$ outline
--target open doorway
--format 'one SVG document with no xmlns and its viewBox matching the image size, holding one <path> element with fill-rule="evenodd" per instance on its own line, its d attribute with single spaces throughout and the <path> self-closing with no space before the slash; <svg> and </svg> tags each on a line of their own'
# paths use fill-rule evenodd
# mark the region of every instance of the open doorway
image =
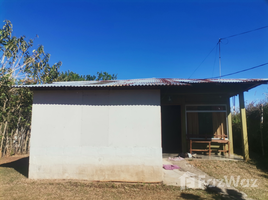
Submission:
<svg viewBox="0 0 268 200">
<path fill-rule="evenodd" d="M 182 152 L 181 145 L 181 107 L 178 105 L 164 105 L 166 106 L 161 106 L 162 129 L 162 152 L 165 153 L 178 153 Z"/>
</svg>

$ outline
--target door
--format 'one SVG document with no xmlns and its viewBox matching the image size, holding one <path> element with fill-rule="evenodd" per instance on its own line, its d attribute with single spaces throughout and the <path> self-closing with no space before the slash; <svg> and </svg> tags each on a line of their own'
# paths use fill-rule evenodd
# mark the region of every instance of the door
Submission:
<svg viewBox="0 0 268 200">
<path fill-rule="evenodd" d="M 165 106 L 161 106 L 162 129 L 162 152 L 165 153 L 178 153 L 182 152 L 181 145 L 181 109 L 179 105 L 169 105 Z"/>
</svg>

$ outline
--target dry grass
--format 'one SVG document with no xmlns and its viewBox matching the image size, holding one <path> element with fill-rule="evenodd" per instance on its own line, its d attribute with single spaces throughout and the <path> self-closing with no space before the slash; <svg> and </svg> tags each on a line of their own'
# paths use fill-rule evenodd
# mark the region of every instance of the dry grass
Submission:
<svg viewBox="0 0 268 200">
<path fill-rule="evenodd" d="M 240 183 L 236 188 L 241 191 L 245 192 L 248 196 L 254 199 L 259 199 L 268 200 L 268 168 L 266 168 L 264 159 L 260 162 L 255 162 L 251 161 L 247 163 L 242 161 L 223 161 L 197 160 L 194 160 L 189 163 L 200 169 L 209 175 L 218 179 L 224 179 L 224 176 L 227 176 L 228 180 L 230 180 L 230 176 L 234 176 L 235 180 L 237 180 L 237 177 L 240 176 L 240 180 L 245 179 L 257 179 L 256 185 L 259 187 L 242 187 Z M 251 186 L 253 181 L 249 180 L 250 186 Z M 246 182 L 243 182 L 242 185 L 246 186 Z M 235 186 L 232 184 L 233 188 Z"/>
<path fill-rule="evenodd" d="M 185 190 L 181 191 L 179 187 L 174 187 L 162 185 L 144 184 L 129 184 L 107 183 L 100 183 L 85 181 L 48 180 L 30 180 L 27 178 L 28 164 L 28 158 L 24 156 L 20 157 L 0 158 L 0 199 L 6 199 L 4 200 L 15 199 L 26 200 L 35 199 L 33 200 L 40 199 L 170 199 L 222 199 L 220 195 L 201 190 Z"/>
</svg>

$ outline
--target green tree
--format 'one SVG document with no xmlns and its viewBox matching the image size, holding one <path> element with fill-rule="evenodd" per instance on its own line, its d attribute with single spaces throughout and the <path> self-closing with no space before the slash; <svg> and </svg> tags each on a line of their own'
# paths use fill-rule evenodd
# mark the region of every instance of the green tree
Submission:
<svg viewBox="0 0 268 200">
<path fill-rule="evenodd" d="M 54 65 L 50 66 L 49 62 L 50 54 L 45 53 L 43 45 L 41 45 L 35 50 L 34 48 L 32 51 L 34 40 L 31 39 L 27 42 L 25 36 L 18 37 L 12 36 L 13 27 L 10 21 L 6 20 L 4 25 L 0 32 L 0 41 L 1 61 L 0 66 L 5 75 L 10 75 L 10 78 L 24 80 L 29 82 L 38 83 L 50 83 L 59 76 L 59 69 L 62 64 L 61 62 L 55 63 Z"/>
<path fill-rule="evenodd" d="M 32 94 L 28 88 L 17 88 L 11 87 L 15 84 L 24 84 L 47 83 L 54 81 L 59 75 L 59 69 L 61 65 L 61 61 L 51 66 L 49 63 L 50 55 L 44 52 L 44 48 L 41 44 L 37 49 L 38 50 L 33 49 L 33 44 L 34 40 L 26 40 L 25 36 L 18 37 L 12 36 L 13 27 L 10 21 L 6 20 L 4 25 L 0 31 L 0 157 L 4 155 L 8 155 L 16 153 L 28 153 L 31 125 Z"/>
<path fill-rule="evenodd" d="M 252 102 L 247 105 L 246 108 L 247 123 L 248 137 L 250 156 L 255 155 L 262 155 L 262 143 L 264 146 L 265 155 L 267 156 L 268 152 L 268 102 L 266 101 L 261 101 L 263 102 L 256 103 Z M 235 153 L 240 154 L 242 154 L 242 150 L 241 148 L 242 144 L 241 137 L 241 131 L 242 125 L 241 127 L 240 113 L 232 114 L 233 141 L 234 143 L 234 149 Z M 261 126 L 261 104 L 263 104 L 263 126 Z"/>
<path fill-rule="evenodd" d="M 67 70 L 69 71 L 61 72 L 60 75 L 54 80 L 59 81 L 85 81 L 102 80 L 115 80 L 117 79 L 117 75 L 115 74 L 110 74 L 106 72 L 97 72 L 97 76 L 93 75 L 80 75 L 74 72 Z"/>
<path fill-rule="evenodd" d="M 59 71 L 62 64 L 61 61 L 52 65 L 49 64 L 50 54 L 45 53 L 43 45 L 39 45 L 37 49 L 33 49 L 34 40 L 30 39 L 28 42 L 24 36 L 18 37 L 12 36 L 13 27 L 10 21 L 6 20 L 5 23 L 0 31 L 0 157 L 7 155 L 26 153 L 28 154 L 31 129 L 32 94 L 30 90 L 26 88 L 14 88 L 13 85 L 18 84 L 39 84 L 50 83 L 54 81 L 80 81 L 103 80 L 113 80 L 117 79 L 117 75 L 104 72 L 97 72 L 97 76 L 93 75 L 80 75 L 72 71 L 62 72 Z"/>
</svg>

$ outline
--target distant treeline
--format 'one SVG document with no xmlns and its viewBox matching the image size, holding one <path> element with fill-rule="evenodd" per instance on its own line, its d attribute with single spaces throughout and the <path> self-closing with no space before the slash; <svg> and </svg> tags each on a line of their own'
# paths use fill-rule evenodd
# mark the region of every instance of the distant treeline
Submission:
<svg viewBox="0 0 268 200">
<path fill-rule="evenodd" d="M 115 74 L 110 74 L 106 72 L 97 72 L 97 76 L 93 75 L 80 75 L 71 71 L 68 70 L 68 71 L 60 73 L 58 79 L 57 77 L 57 81 L 85 81 L 102 80 L 115 80 L 117 79 L 117 75 Z"/>
</svg>

